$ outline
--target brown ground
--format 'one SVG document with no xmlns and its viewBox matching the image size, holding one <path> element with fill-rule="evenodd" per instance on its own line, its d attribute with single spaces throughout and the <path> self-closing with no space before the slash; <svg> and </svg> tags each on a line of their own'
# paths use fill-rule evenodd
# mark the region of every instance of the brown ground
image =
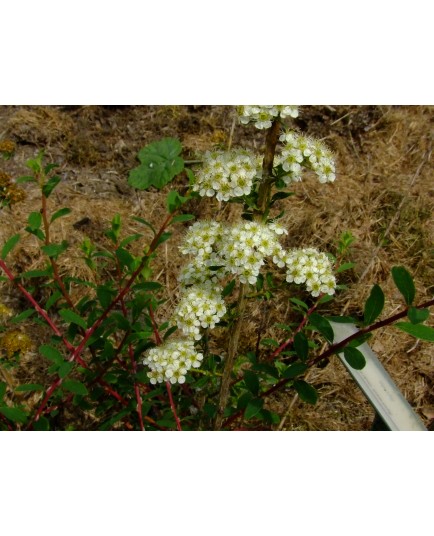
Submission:
<svg viewBox="0 0 434 536">
<path fill-rule="evenodd" d="M 404 264 L 414 276 L 420 303 L 432 297 L 434 288 L 434 221 L 433 217 L 434 187 L 431 170 L 433 107 L 423 106 L 305 106 L 295 124 L 304 131 L 322 139 L 336 152 L 338 177 L 335 183 L 324 187 L 310 177 L 294 186 L 295 195 L 286 202 L 289 209 L 283 220 L 290 231 L 286 246 L 314 246 L 333 253 L 340 233 L 348 229 L 358 238 L 350 254 L 357 267 L 339 279 L 350 287 L 324 309 L 332 314 L 360 314 L 373 283 L 379 283 L 386 295 L 385 317 L 398 311 L 403 302 L 390 277 L 391 266 Z M 85 235 L 99 241 L 114 213 L 119 212 L 129 232 L 137 227 L 127 219 L 131 215 L 142 215 L 158 226 L 165 206 L 165 192 L 136 193 L 127 184 L 128 171 L 137 165 L 136 154 L 145 144 L 166 136 L 179 137 L 184 147 L 184 158 L 194 158 L 199 151 L 215 146 L 226 147 L 230 139 L 233 146 L 261 148 L 264 132 L 235 124 L 233 109 L 227 106 L 63 106 L 1 106 L 0 111 L 0 140 L 11 139 L 18 145 L 13 159 L 0 162 L 0 169 L 15 177 L 27 174 L 26 161 L 43 147 L 49 160 L 61 164 L 62 182 L 51 199 L 52 207 L 68 206 L 74 211 L 58 223 L 58 236 L 69 240 L 72 246 L 60 261 L 61 268 L 82 277 L 93 277 L 80 258 L 78 246 Z M 333 358 L 328 367 L 311 369 L 307 378 L 321 393 L 316 406 L 305 405 L 290 392 L 277 394 L 267 401 L 268 406 L 281 415 L 281 423 L 274 428 L 289 430 L 368 430 L 373 418 L 373 411 L 338 360 Z M 390 327 L 375 333 L 370 343 L 407 399 L 427 425 L 434 417 L 434 346 L 426 342 L 418 342 Z M 37 209 L 38 197 L 30 185 L 25 185 L 27 200 L 10 210 L 0 210 L 0 246 L 9 237 L 22 229 L 29 212 Z M 180 226 L 157 264 L 156 277 L 168 287 L 170 299 L 162 316 L 174 305 L 177 287 L 176 277 L 181 261 L 174 246 L 183 230 Z M 42 260 L 38 256 L 34 237 L 29 236 L 16 249 L 9 260 L 15 273 L 40 267 Z M 283 301 L 277 303 L 266 320 L 267 336 L 282 336 L 273 324 L 285 321 L 288 306 Z M 249 344 L 265 312 L 257 307 L 250 312 L 241 346 Z M 23 362 L 19 380 L 30 382 L 38 370 L 38 355 L 30 351 Z M 19 311 L 24 302 L 10 293 L 9 285 L 0 284 L 0 301 Z M 218 208 L 202 202 L 191 208 L 202 216 Z M 235 210 L 231 205 L 223 216 L 231 218 Z"/>
</svg>

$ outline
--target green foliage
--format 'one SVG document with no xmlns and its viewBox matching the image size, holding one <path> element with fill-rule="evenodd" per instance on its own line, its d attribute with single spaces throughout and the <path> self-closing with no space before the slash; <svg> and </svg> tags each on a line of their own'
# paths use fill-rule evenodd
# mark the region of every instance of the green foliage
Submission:
<svg viewBox="0 0 434 536">
<path fill-rule="evenodd" d="M 308 356 L 309 348 L 308 340 L 304 333 L 301 331 L 295 335 L 294 340 L 294 348 L 297 355 L 302 361 L 306 361 Z"/>
<path fill-rule="evenodd" d="M 421 309 L 413 307 L 409 307 L 407 314 L 408 317 L 412 324 L 418 324 L 423 322 L 427 320 L 430 314 L 429 310 L 427 309 Z"/>
<path fill-rule="evenodd" d="M 141 165 L 135 168 L 130 172 L 128 182 L 133 187 L 140 190 L 145 190 L 152 186 L 160 189 L 172 180 L 177 175 L 183 171 L 184 167 L 184 161 L 180 156 L 182 149 L 181 143 L 177 139 L 169 138 L 165 138 L 159 141 L 149 144 L 140 151 L 138 155 Z"/>
<path fill-rule="evenodd" d="M 310 404 L 315 405 L 318 399 L 318 394 L 315 388 L 310 384 L 303 380 L 295 380 L 293 385 L 301 400 Z"/>
<path fill-rule="evenodd" d="M 364 368 L 366 364 L 366 360 L 364 356 L 361 351 L 354 347 L 347 346 L 343 351 L 345 359 L 351 367 L 357 370 L 360 370 Z"/>
<path fill-rule="evenodd" d="M 415 296 L 415 288 L 413 280 L 411 275 L 405 268 L 401 266 L 402 267 L 393 267 L 391 273 L 395 284 L 403 296 L 407 305 L 409 306 L 413 303 Z"/>
<path fill-rule="evenodd" d="M 384 293 L 378 285 L 374 285 L 368 298 L 365 304 L 364 315 L 364 324 L 367 325 L 372 324 L 381 313 L 384 307 L 385 300 Z"/>
<path fill-rule="evenodd" d="M 333 330 L 329 322 L 326 318 L 322 316 L 317 313 L 314 313 L 309 316 L 309 321 L 312 326 L 320 333 L 325 337 L 327 341 L 332 342 L 334 337 Z"/>
<path fill-rule="evenodd" d="M 56 220 L 71 213 L 71 209 L 64 207 L 64 208 L 57 210 L 51 217 L 50 222 L 52 223 Z"/>
<path fill-rule="evenodd" d="M 431 342 L 434 342 L 434 328 L 424 325 L 420 324 L 416 324 L 404 322 L 398 322 L 394 324 L 398 329 L 419 339 Z"/>
<path fill-rule="evenodd" d="M 10 253 L 20 240 L 21 236 L 19 233 L 17 233 L 7 240 L 3 247 L 1 251 L 1 255 L 0 255 L 2 260 L 5 260 L 8 254 Z"/>
</svg>

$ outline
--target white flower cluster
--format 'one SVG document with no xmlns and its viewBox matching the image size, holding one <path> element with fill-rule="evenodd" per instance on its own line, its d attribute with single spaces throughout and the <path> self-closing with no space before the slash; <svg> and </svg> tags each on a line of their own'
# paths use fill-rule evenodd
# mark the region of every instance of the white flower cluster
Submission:
<svg viewBox="0 0 434 536">
<path fill-rule="evenodd" d="M 238 276 L 242 283 L 255 284 L 261 268 L 264 264 L 266 257 L 272 257 L 275 263 L 283 266 L 281 259 L 285 253 L 279 242 L 279 236 L 288 233 L 283 227 L 276 223 L 263 224 L 259 222 L 243 221 L 233 226 L 224 226 L 216 222 L 197 222 L 190 229 L 180 250 L 184 254 L 193 254 L 193 260 L 181 270 L 180 281 L 185 284 L 195 284 L 210 281 L 215 284 L 219 280 L 230 274 Z"/>
<path fill-rule="evenodd" d="M 218 286 L 214 286 L 208 281 L 207 283 L 199 284 L 189 287 L 183 288 L 180 301 L 176 307 L 174 313 L 173 318 L 179 328 L 186 335 L 198 340 L 201 338 L 200 328 L 209 328 L 213 329 L 226 312 L 226 307 L 223 299 L 221 293 L 223 289 Z"/>
<path fill-rule="evenodd" d="M 249 105 L 247 106 L 239 106 L 238 111 L 240 123 L 247 124 L 250 122 L 254 122 L 256 128 L 261 129 L 266 129 L 271 127 L 273 120 L 279 116 L 283 119 L 289 116 L 294 118 L 298 117 L 298 106 L 292 105 Z"/>
<path fill-rule="evenodd" d="M 281 164 L 283 169 L 288 173 L 283 179 L 288 186 L 292 182 L 301 181 L 302 166 L 311 169 L 318 175 L 320 183 L 333 182 L 335 179 L 335 165 L 332 152 L 320 141 L 292 132 L 288 132 L 281 135 L 279 139 L 285 144 L 280 153 L 276 155 L 274 165 L 276 166 Z"/>
<path fill-rule="evenodd" d="M 229 273 L 237 275 L 242 283 L 246 283 L 255 284 L 261 268 L 265 262 L 265 258 L 273 255 L 273 259 L 282 256 L 283 250 L 279 242 L 278 236 L 288 232 L 284 228 L 277 224 L 264 224 L 253 221 L 252 222 L 244 221 L 227 229 L 223 236 L 221 247 L 219 252 L 224 262 L 225 270 Z"/>
<path fill-rule="evenodd" d="M 285 254 L 283 259 L 287 267 L 286 281 L 298 284 L 305 283 L 307 289 L 315 298 L 322 293 L 327 294 L 334 294 L 336 286 L 336 279 L 332 272 L 332 266 L 329 259 L 326 254 L 318 252 L 315 248 L 308 248 L 304 249 L 295 249 Z"/>
<path fill-rule="evenodd" d="M 193 191 L 197 191 L 202 197 L 206 196 L 211 197 L 216 196 L 219 201 L 227 201 L 231 198 L 247 195 L 251 192 L 255 177 L 261 173 L 262 159 L 250 152 L 245 150 L 238 149 L 230 151 L 220 151 L 206 152 L 202 166 L 196 175 L 196 182 L 193 186 Z"/>
<path fill-rule="evenodd" d="M 189 228 L 185 237 L 183 245 L 179 248 L 182 254 L 192 256 L 192 261 L 181 269 L 179 280 L 183 285 L 189 285 L 211 281 L 214 283 L 225 274 L 219 269 L 215 269 L 223 263 L 217 252 L 222 239 L 223 227 L 220 223 L 213 221 L 197 221 Z"/>
<path fill-rule="evenodd" d="M 181 384 L 185 382 L 185 376 L 192 367 L 198 368 L 203 360 L 203 354 L 197 352 L 194 347 L 194 341 L 187 339 L 171 339 L 156 347 L 149 350 L 144 358 L 143 363 L 151 369 L 147 374 L 150 379 L 151 384 L 161 383 L 169 381 L 173 384 L 177 383 Z"/>
</svg>

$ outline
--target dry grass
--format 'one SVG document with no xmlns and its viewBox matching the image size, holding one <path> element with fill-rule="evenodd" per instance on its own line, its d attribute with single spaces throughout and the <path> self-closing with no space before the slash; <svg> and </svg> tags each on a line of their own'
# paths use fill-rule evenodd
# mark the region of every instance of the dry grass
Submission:
<svg viewBox="0 0 434 536">
<path fill-rule="evenodd" d="M 402 303 L 390 277 L 390 268 L 395 265 L 404 265 L 414 274 L 419 302 L 431 298 L 434 286 L 433 216 L 434 190 L 431 167 L 433 108 L 428 106 L 304 107 L 296 126 L 321 138 L 336 152 L 338 178 L 334 184 L 323 186 L 310 176 L 294 186 L 295 195 L 277 208 L 289 207 L 283 221 L 289 232 L 286 246 L 312 246 L 334 253 L 340 232 L 350 230 L 357 239 L 350 256 L 356 264 L 354 271 L 341 277 L 349 288 L 326 307 L 333 314 L 360 314 L 373 283 L 380 283 L 386 295 L 385 316 L 398 310 Z M 13 159 L 1 165 L 12 177 L 27 174 L 23 163 L 40 148 L 45 147 L 48 157 L 61 164 L 62 183 L 50 201 L 53 209 L 65 206 L 72 208 L 72 213 L 54 225 L 54 240 L 68 239 L 72 247 L 60 260 L 60 272 L 91 279 L 95 277 L 80 258 L 80 244 L 84 236 L 100 241 L 114 214 L 119 211 L 125 224 L 125 233 L 143 232 L 148 239 L 147 231 L 131 220 L 130 216 L 139 214 L 158 226 L 165 209 L 165 192 L 134 193 L 127 185 L 128 170 L 135 166 L 137 151 L 147 143 L 165 136 L 177 136 L 183 142 L 186 158 L 194 158 L 199 152 L 212 146 L 248 146 L 260 150 L 263 138 L 260 132 L 233 124 L 233 110 L 229 107 L 92 107 L 0 107 L 0 118 L 7 127 L 1 134 L 17 142 L 17 150 Z M 266 405 L 281 414 L 281 423 L 275 428 L 287 430 L 369 430 L 373 411 L 338 360 L 333 358 L 327 367 L 310 370 L 308 378 L 320 391 L 319 403 L 313 407 L 300 402 L 291 391 L 274 394 Z M 426 424 L 434 417 L 434 347 L 388 328 L 371 338 L 371 344 L 399 387 Z M 255 343 L 259 325 L 266 336 L 280 335 L 273 324 L 286 321 L 290 312 L 283 293 L 271 309 L 256 303 L 250 306 L 241 344 L 243 349 Z M 168 286 L 169 299 L 160 315 L 168 314 L 177 296 L 177 272 L 181 263 L 176 246 L 185 230 L 180 226 L 154 267 L 156 279 Z M 23 228 L 29 211 L 36 210 L 38 200 L 30 185 L 26 185 L 27 199 L 11 211 L 0 212 L 0 243 Z M 16 249 L 11 259 L 15 272 L 38 268 L 44 260 L 39 257 L 35 238 L 29 235 Z M 211 216 L 231 220 L 237 216 L 237 205 L 224 208 L 202 201 L 188 207 L 200 217 Z M 0 289 L 1 301 L 19 310 L 23 304 L 4 283 Z M 33 352 L 23 366 L 37 375 L 44 375 L 44 367 Z M 213 344 L 224 351 L 224 336 L 218 336 Z M 89 218 L 89 223 L 73 226 L 84 218 Z"/>
</svg>

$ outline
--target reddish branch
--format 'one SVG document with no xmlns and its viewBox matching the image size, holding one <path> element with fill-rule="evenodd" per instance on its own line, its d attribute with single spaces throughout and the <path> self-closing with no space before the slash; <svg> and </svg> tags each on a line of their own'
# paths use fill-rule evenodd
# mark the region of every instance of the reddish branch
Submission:
<svg viewBox="0 0 434 536">
<path fill-rule="evenodd" d="M 362 328 L 350 336 L 338 343 L 332 345 L 323 353 L 307 362 L 307 366 L 310 367 L 338 352 L 344 348 L 349 343 L 362 335 L 373 331 L 391 324 L 404 317 L 408 314 L 409 307 L 406 307 L 403 311 L 383 320 Z M 259 395 L 262 399 L 285 387 L 292 379 L 282 379 L 272 387 Z M 224 427 L 228 426 L 243 415 L 244 410 L 240 410 L 227 419 L 224 423 Z M 422 309 L 430 307 L 434 305 L 434 299 L 433 299 L 416 306 L 414 307 L 418 309 Z"/>
<path fill-rule="evenodd" d="M 15 278 L 7 266 L 3 259 L 0 259 L 0 266 L 10 281 L 15 284 L 20 291 L 32 305 L 33 307 L 44 319 L 56 335 L 60 337 L 64 343 L 66 347 L 71 353 L 68 362 L 76 361 L 88 369 L 87 366 L 80 356 L 89 339 L 107 317 L 118 302 L 124 298 L 129 291 L 132 285 L 147 263 L 150 256 L 155 250 L 161 237 L 175 215 L 170 213 L 166 218 L 150 245 L 147 253 L 143 258 L 139 266 L 131 276 L 128 282 L 102 314 L 94 323 L 91 327 L 86 330 L 79 345 L 76 348 L 67 341 L 47 313 L 36 301 L 33 297 Z M 36 413 L 35 417 L 31 421 L 29 425 L 38 420 L 50 398 L 53 393 L 62 383 L 62 378 L 58 378 L 50 387 Z M 105 382 L 101 381 L 105 388 L 110 390 L 111 394 L 115 393 Z M 120 401 L 122 397 L 116 393 L 116 398 Z"/>
</svg>

